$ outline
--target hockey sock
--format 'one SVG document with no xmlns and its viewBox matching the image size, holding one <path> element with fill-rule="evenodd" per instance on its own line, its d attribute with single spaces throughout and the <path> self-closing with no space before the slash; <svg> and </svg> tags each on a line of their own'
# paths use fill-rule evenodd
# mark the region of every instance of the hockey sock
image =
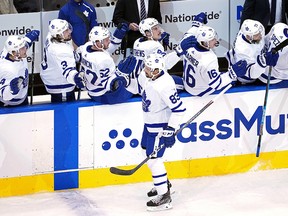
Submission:
<svg viewBox="0 0 288 216">
<path fill-rule="evenodd" d="M 156 158 L 148 161 L 147 164 L 150 169 L 152 174 L 153 180 L 154 185 L 158 193 L 158 195 L 165 194 L 167 191 L 168 190 L 167 185 L 167 174 L 162 158 Z"/>
</svg>

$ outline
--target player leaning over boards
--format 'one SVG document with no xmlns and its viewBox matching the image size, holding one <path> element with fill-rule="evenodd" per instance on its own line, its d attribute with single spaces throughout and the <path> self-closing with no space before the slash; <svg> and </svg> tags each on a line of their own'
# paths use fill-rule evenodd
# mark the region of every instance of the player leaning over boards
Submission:
<svg viewBox="0 0 288 216">
<path fill-rule="evenodd" d="M 131 76 L 131 83 L 126 89 L 134 94 L 139 94 L 140 92 L 137 79 L 140 73 L 144 66 L 143 62 L 146 56 L 152 53 L 156 53 L 164 56 L 166 64 L 166 69 L 172 68 L 180 59 L 180 58 L 185 52 L 192 42 L 191 38 L 188 37 L 178 45 L 174 51 L 167 54 L 163 46 L 160 42 L 161 40 L 165 44 L 169 44 L 169 34 L 163 31 L 159 23 L 156 19 L 152 18 L 147 18 L 142 20 L 139 25 L 139 29 L 143 37 L 137 39 L 134 43 L 133 50 L 133 54 L 137 60 L 136 66 Z"/>
<path fill-rule="evenodd" d="M 168 209 L 172 208 L 171 202 L 170 189 L 168 185 L 167 174 L 162 157 L 166 148 L 169 148 L 173 146 L 175 142 L 175 136 L 174 134 L 175 130 L 179 128 L 182 118 L 185 113 L 186 109 L 177 93 L 175 84 L 173 78 L 167 73 L 163 57 L 157 54 L 150 54 L 145 57 L 145 66 L 138 78 L 141 90 L 143 114 L 144 118 L 144 127 L 142 135 L 141 144 L 142 148 L 146 150 L 146 156 L 152 154 L 155 148 L 164 143 L 165 147 L 160 150 L 152 159 L 148 160 L 147 165 L 151 171 L 154 185 L 156 189 L 154 195 L 158 196 L 148 202 L 147 203 L 147 210 L 151 211 Z"/>
<path fill-rule="evenodd" d="M 258 78 L 265 72 L 266 66 L 270 66 L 275 65 L 278 59 L 278 56 L 271 53 L 271 51 L 265 52 L 264 48 L 265 44 L 264 39 L 264 35 L 265 33 L 263 25 L 258 21 L 249 19 L 246 19 L 242 24 L 240 29 L 237 35 L 234 43 L 234 47 L 226 53 L 226 56 L 230 65 L 232 65 L 241 60 L 245 60 L 247 63 L 246 72 L 241 76 L 237 77 L 238 81 L 243 84 L 252 83 Z"/>
<path fill-rule="evenodd" d="M 214 91 L 219 90 L 227 86 L 232 82 L 236 80 L 236 77 L 245 73 L 246 63 L 245 61 L 240 61 L 236 64 L 229 68 L 228 72 L 220 72 L 219 67 L 217 55 L 214 53 L 213 49 L 219 45 L 218 36 L 215 30 L 207 25 L 207 17 L 205 13 L 201 12 L 193 19 L 191 28 L 185 33 L 182 40 L 189 36 L 194 36 L 194 42 L 187 50 L 187 51 L 183 57 L 183 77 L 182 90 L 183 86 L 187 92 L 194 96 L 200 97 L 212 94 Z M 181 89 L 180 81 L 177 88 Z"/>
<path fill-rule="evenodd" d="M 85 74 L 86 88 L 91 99 L 98 102 L 106 104 L 114 104 L 123 102 L 132 96 L 131 93 L 126 91 L 126 87 L 129 83 L 128 75 L 130 74 L 135 66 L 136 61 L 133 55 L 119 62 L 117 70 L 114 61 L 111 55 L 120 44 L 128 29 L 128 24 L 123 24 L 117 27 L 113 35 L 110 39 L 110 32 L 106 28 L 98 26 L 94 27 L 89 34 L 90 41 L 78 48 L 77 51 L 80 57 L 81 67 Z"/>
<path fill-rule="evenodd" d="M 27 49 L 31 46 L 34 41 L 38 40 L 39 35 L 41 31 L 33 30 L 24 36 L 9 36 L 6 41 L 4 47 L 3 51 L 1 52 L 0 63 L 0 107 L 9 106 L 28 105 L 28 97 L 27 99 L 28 92 L 28 88 L 29 78 L 27 60 L 26 61 L 27 53 Z"/>
<path fill-rule="evenodd" d="M 230 67 L 227 72 L 220 72 L 219 69 L 218 58 L 213 49 L 219 45 L 217 33 L 213 28 L 206 25 L 202 25 L 198 27 L 197 26 L 195 32 L 191 35 L 195 35 L 196 40 L 193 46 L 188 49 L 186 53 L 183 57 L 183 70 L 184 68 L 183 77 L 184 87 L 187 92 L 194 96 L 203 97 L 211 94 L 215 91 L 223 88 L 230 84 L 231 82 L 236 81 L 237 77 L 244 75 L 246 67 L 246 61 L 240 61 Z M 191 34 L 189 33 L 193 28 L 193 26 L 184 37 L 184 38 Z"/>
<path fill-rule="evenodd" d="M 74 87 L 77 85 L 78 88 L 83 88 L 85 85 L 82 73 L 79 73 L 76 69 L 76 64 L 74 56 L 74 50 L 72 45 L 71 36 L 72 28 L 70 24 L 65 20 L 55 19 L 50 22 L 49 27 L 49 31 L 44 45 L 43 60 L 41 64 L 41 68 L 40 75 L 43 82 L 47 91 L 51 96 L 51 102 L 54 103 L 64 102 L 75 101 Z"/>
</svg>

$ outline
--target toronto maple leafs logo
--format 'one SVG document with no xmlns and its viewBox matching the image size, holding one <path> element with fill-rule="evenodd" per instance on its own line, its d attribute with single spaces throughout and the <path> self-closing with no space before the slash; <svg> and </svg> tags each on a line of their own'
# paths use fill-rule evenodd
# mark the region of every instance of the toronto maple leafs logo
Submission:
<svg viewBox="0 0 288 216">
<path fill-rule="evenodd" d="M 28 79 L 29 73 L 27 67 L 25 70 L 25 75 L 24 79 L 21 75 L 20 79 L 21 77 L 23 80 L 23 87 L 26 87 L 28 85 L 29 77 Z"/>
<path fill-rule="evenodd" d="M 143 91 L 142 96 L 142 108 L 144 112 L 149 112 L 149 106 L 151 105 L 151 101 L 147 99 L 147 96 L 145 91 Z"/>
<path fill-rule="evenodd" d="M 89 12 L 85 10 L 83 13 L 87 18 L 89 16 Z"/>
</svg>

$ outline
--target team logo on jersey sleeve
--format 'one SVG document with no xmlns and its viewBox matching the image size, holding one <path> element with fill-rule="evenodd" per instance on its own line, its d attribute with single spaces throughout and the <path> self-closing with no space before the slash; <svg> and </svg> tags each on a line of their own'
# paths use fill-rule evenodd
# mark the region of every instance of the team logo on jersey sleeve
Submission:
<svg viewBox="0 0 288 216">
<path fill-rule="evenodd" d="M 148 112 L 149 110 L 149 106 L 151 105 L 151 101 L 147 99 L 147 96 L 145 91 L 143 91 L 142 96 L 142 108 L 144 112 Z"/>
</svg>

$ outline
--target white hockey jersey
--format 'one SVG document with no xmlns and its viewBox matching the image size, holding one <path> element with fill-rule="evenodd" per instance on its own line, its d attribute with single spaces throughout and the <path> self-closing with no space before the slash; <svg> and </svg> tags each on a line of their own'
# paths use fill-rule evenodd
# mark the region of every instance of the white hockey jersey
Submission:
<svg viewBox="0 0 288 216">
<path fill-rule="evenodd" d="M 103 95 L 110 90 L 110 81 L 116 77 L 115 72 L 116 67 L 113 59 L 108 51 L 96 51 L 91 49 L 92 45 L 92 42 L 88 42 L 84 45 L 79 47 L 81 55 L 81 66 L 85 73 L 86 87 L 90 96 L 95 96 L 95 97 Z"/>
<path fill-rule="evenodd" d="M 233 81 L 228 72 L 219 72 L 219 68 L 218 61 L 217 57 L 213 50 L 208 50 L 199 46 L 195 46 L 188 49 L 186 55 L 184 55 L 183 64 L 183 79 L 185 90 L 189 93 L 194 96 L 204 96 L 209 95 L 215 91 L 221 89 L 229 84 Z"/>
<path fill-rule="evenodd" d="M 78 73 L 76 69 L 76 64 L 74 56 L 74 51 L 71 42 L 60 42 L 62 43 L 55 42 L 51 42 L 51 37 L 49 33 L 45 42 L 44 48 L 43 59 L 41 64 L 41 68 L 40 75 L 43 82 L 48 93 L 62 93 L 69 92 L 73 91 L 75 87 L 74 76 Z"/>
<path fill-rule="evenodd" d="M 279 58 L 277 62 L 276 66 L 275 66 L 271 68 L 271 72 L 270 83 L 273 84 L 280 82 L 283 80 L 288 80 L 288 63 L 287 65 L 288 57 L 288 46 L 287 46 L 282 49 L 278 51 L 279 55 Z M 265 44 L 267 48 L 268 46 L 268 51 L 271 51 L 272 48 L 274 48 L 280 44 L 280 40 L 279 42 L 280 36 L 282 40 L 283 41 L 288 38 L 288 25 L 287 25 L 283 23 L 276 23 L 272 28 L 269 33 L 265 36 Z M 259 77 L 259 78 L 262 82 L 267 83 L 268 74 L 269 70 L 270 67 L 266 67 L 265 71 L 266 72 Z M 283 32 L 281 35 L 275 35 L 274 31 L 275 31 L 276 28 L 278 33 L 279 34 L 279 32 Z M 285 37 L 284 32 L 287 32 L 286 33 L 286 37 Z"/>
<path fill-rule="evenodd" d="M 6 105 L 16 105 L 20 104 L 26 99 L 28 92 L 28 88 L 29 78 L 27 61 L 26 59 L 22 59 L 19 61 L 14 61 L 8 58 L 8 55 L 6 51 L 4 51 L 6 55 L 2 55 L 1 53 L 0 64 L 0 101 L 4 103 Z M 10 88 L 10 82 L 15 78 L 20 78 L 23 80 L 21 85 L 18 94 L 13 95 Z"/>
<path fill-rule="evenodd" d="M 134 94 L 140 94 L 140 90 L 139 88 L 137 79 L 141 71 L 144 67 L 144 60 L 146 56 L 153 53 L 157 53 L 163 56 L 164 56 L 165 61 L 166 69 L 169 69 L 173 67 L 180 59 L 177 55 L 175 51 L 172 52 L 168 54 L 164 51 L 164 47 L 162 45 L 159 41 L 151 40 L 147 40 L 142 37 L 142 38 L 137 39 L 134 43 L 133 50 L 133 54 L 135 57 L 137 61 L 135 69 L 131 75 L 131 80 L 130 84 L 127 88 L 127 90 Z"/>
<path fill-rule="evenodd" d="M 248 41 L 245 37 L 241 31 L 240 30 L 236 37 L 234 44 L 234 48 L 227 52 L 226 55 L 228 62 L 232 65 L 241 60 L 246 60 L 247 62 L 247 68 L 245 76 L 236 78 L 241 82 L 244 83 L 249 83 L 253 82 L 265 71 L 266 63 L 261 60 L 260 56 L 264 51 L 265 45 L 264 36 L 263 34 L 262 40 L 258 43 L 253 44 Z"/>
<path fill-rule="evenodd" d="M 184 116 L 186 109 L 181 99 L 177 93 L 174 81 L 172 77 L 166 72 L 162 71 L 163 74 L 155 80 L 150 79 L 145 76 L 144 70 L 143 69 L 138 78 L 141 88 L 142 102 L 142 106 L 144 118 L 144 122 L 149 132 L 158 132 L 162 129 L 160 125 L 164 123 L 168 123 L 168 125 L 176 129 L 177 129 L 182 122 L 182 117 Z"/>
</svg>

